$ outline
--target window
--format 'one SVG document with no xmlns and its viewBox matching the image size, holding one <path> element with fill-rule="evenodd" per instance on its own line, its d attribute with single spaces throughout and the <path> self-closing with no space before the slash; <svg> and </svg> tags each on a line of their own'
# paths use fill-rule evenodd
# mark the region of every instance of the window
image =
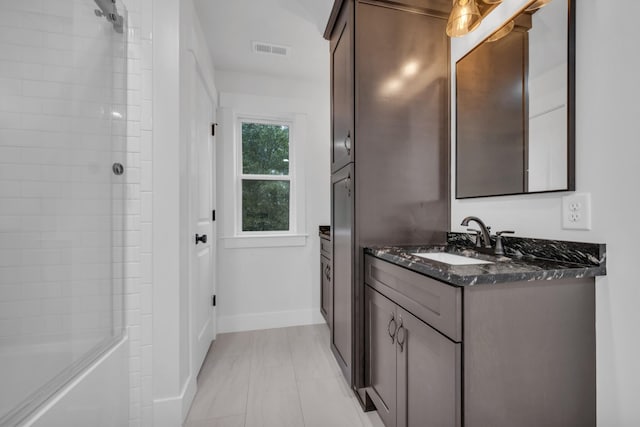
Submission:
<svg viewBox="0 0 640 427">
<path fill-rule="evenodd" d="M 293 209 L 294 204 L 293 188 L 292 123 L 285 121 L 276 121 L 241 117 L 238 121 L 238 160 L 239 209 L 238 234 L 286 234 L 295 231 Z"/>
</svg>

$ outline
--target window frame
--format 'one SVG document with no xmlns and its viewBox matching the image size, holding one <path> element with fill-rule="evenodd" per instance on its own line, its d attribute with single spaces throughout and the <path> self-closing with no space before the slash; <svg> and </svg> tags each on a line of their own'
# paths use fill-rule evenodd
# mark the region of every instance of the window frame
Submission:
<svg viewBox="0 0 640 427">
<path fill-rule="evenodd" d="M 250 114 L 236 115 L 235 122 L 235 136 L 234 140 L 235 152 L 235 194 L 236 198 L 235 237 L 263 237 L 292 236 L 297 234 L 297 203 L 296 192 L 297 188 L 295 147 L 296 135 L 296 127 L 293 119 L 276 116 L 266 116 Z M 243 199 L 242 184 L 244 180 L 263 181 L 289 181 L 289 230 L 258 231 L 244 231 L 242 219 L 243 213 Z M 289 131 L 288 175 L 245 174 L 243 170 L 243 153 L 242 127 L 243 123 L 251 123 L 281 126 L 287 126 Z"/>
</svg>

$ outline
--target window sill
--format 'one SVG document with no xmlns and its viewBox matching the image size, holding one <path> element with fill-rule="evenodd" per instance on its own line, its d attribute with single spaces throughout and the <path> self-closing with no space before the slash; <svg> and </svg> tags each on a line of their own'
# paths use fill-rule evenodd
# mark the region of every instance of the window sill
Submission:
<svg viewBox="0 0 640 427">
<path fill-rule="evenodd" d="M 275 235 L 253 236 L 244 236 L 222 237 L 224 244 L 224 248 L 232 249 L 247 248 L 262 248 L 285 247 L 294 247 L 305 246 L 308 235 L 306 234 L 293 234 L 291 235 Z"/>
</svg>

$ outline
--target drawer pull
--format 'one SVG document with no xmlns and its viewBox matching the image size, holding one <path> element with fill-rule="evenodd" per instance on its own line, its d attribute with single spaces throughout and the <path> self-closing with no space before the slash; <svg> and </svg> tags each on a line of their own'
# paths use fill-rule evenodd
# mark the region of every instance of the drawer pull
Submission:
<svg viewBox="0 0 640 427">
<path fill-rule="evenodd" d="M 397 323 L 396 323 L 394 315 L 392 313 L 392 316 L 388 324 L 388 332 L 391 339 L 392 345 L 394 342 L 397 330 Z M 392 328 L 392 324 L 393 326 L 393 331 Z"/>
<path fill-rule="evenodd" d="M 400 325 L 397 331 L 397 342 L 401 353 L 402 351 L 403 353 L 406 337 L 406 328 L 404 328 L 402 321 L 402 317 L 400 320 Z"/>
</svg>

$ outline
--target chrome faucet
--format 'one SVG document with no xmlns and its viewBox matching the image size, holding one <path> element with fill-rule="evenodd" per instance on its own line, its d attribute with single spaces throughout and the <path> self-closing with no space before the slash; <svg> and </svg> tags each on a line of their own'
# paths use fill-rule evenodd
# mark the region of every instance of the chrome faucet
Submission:
<svg viewBox="0 0 640 427">
<path fill-rule="evenodd" d="M 464 218 L 460 225 L 464 226 L 468 226 L 470 221 L 474 221 L 479 225 L 480 229 L 480 235 L 484 248 L 488 249 L 492 248 L 491 244 L 490 233 L 489 234 L 490 227 L 487 227 L 483 221 L 479 218 L 474 216 L 469 216 Z"/>
</svg>

